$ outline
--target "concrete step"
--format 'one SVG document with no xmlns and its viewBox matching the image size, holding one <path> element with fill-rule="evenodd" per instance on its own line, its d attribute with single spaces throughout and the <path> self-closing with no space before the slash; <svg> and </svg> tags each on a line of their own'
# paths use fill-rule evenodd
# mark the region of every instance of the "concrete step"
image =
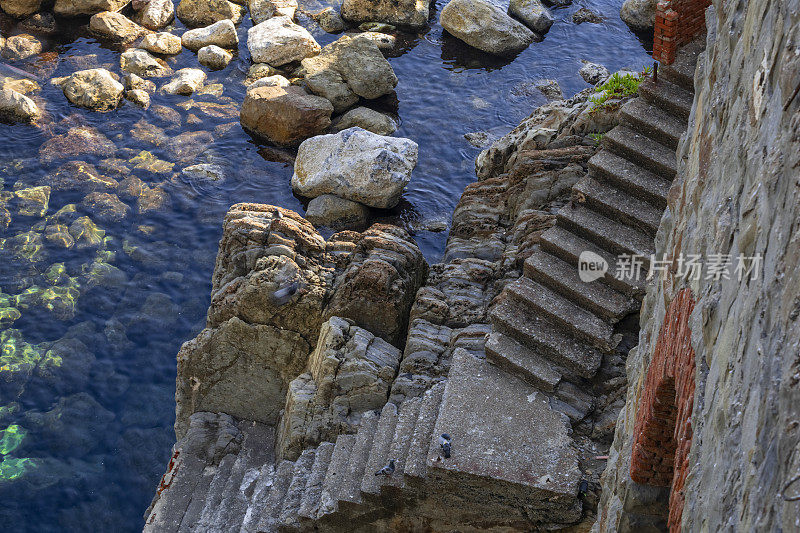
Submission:
<svg viewBox="0 0 800 533">
<path fill-rule="evenodd" d="M 280 462 L 277 466 L 271 488 L 259 511 L 260 517 L 255 531 L 258 533 L 271 533 L 277 529 L 281 510 L 294 474 L 295 463 L 291 461 L 285 460 Z"/>
<path fill-rule="evenodd" d="M 620 108 L 620 119 L 622 123 L 672 149 L 676 150 L 680 139 L 687 127 L 687 122 L 675 116 L 669 112 L 651 104 L 642 98 L 634 98 Z"/>
<path fill-rule="evenodd" d="M 613 326 L 598 316 L 573 303 L 560 294 L 526 277 L 522 277 L 516 281 L 507 285 L 505 291 L 511 297 L 516 299 L 557 327 L 561 329 L 568 335 L 574 335 L 585 342 L 594 346 L 601 350 L 609 352 L 615 348 Z"/>
<path fill-rule="evenodd" d="M 280 529 L 293 528 L 299 528 L 300 525 L 298 513 L 306 485 L 314 463 L 315 453 L 315 449 L 305 449 L 295 463 L 292 474 L 292 479 L 288 487 L 282 503 L 278 521 Z"/>
<path fill-rule="evenodd" d="M 552 392 L 561 380 L 562 375 L 557 366 L 537 351 L 524 346 L 513 339 L 499 332 L 491 332 L 486 344 L 486 356 L 488 360 L 507 371 L 517 375 L 526 382 L 546 392 Z"/>
<path fill-rule="evenodd" d="M 195 526 L 195 529 L 209 531 L 214 529 L 215 525 L 215 515 L 219 507 L 222 500 L 224 490 L 229 478 L 234 465 L 239 455 L 230 454 L 223 457 L 211 482 L 200 518 Z"/>
<path fill-rule="evenodd" d="M 594 243 L 612 254 L 621 255 L 619 254 L 636 255 L 643 263 L 645 269 L 649 268 L 650 257 L 655 251 L 654 241 L 652 237 L 632 227 L 607 218 L 596 212 L 584 207 L 574 208 L 568 205 L 557 212 L 557 223 L 581 237 Z"/>
<path fill-rule="evenodd" d="M 352 434 L 348 435 L 340 435 L 337 439 L 331 456 L 330 463 L 324 479 L 317 516 L 320 517 L 334 513 L 338 510 L 339 496 L 347 479 L 347 471 L 350 457 L 356 441 L 356 435 Z"/>
<path fill-rule="evenodd" d="M 659 76 L 658 82 L 654 84 L 651 78 L 644 79 L 639 87 L 639 93 L 645 100 L 658 107 L 669 112 L 686 124 L 688 121 L 693 103 L 694 97 L 692 90 L 687 90 L 680 86 L 670 82 L 662 76 Z"/>
<path fill-rule="evenodd" d="M 623 190 L 618 189 L 611 185 L 596 180 L 589 176 L 585 176 L 573 187 L 573 191 L 581 193 L 585 199 L 584 206 L 614 220 L 634 227 L 654 237 L 659 226 L 663 210 L 655 207 L 647 202 L 638 199 Z"/>
<path fill-rule="evenodd" d="M 433 431 L 446 383 L 441 381 L 423 394 L 418 416 L 409 447 L 409 452 L 404 467 L 404 477 L 408 480 L 418 480 L 424 478 L 427 471 L 426 461 L 429 449 L 436 440 Z"/>
<path fill-rule="evenodd" d="M 585 282 L 580 279 L 577 264 L 571 264 L 563 261 L 559 258 L 539 248 L 532 253 L 525 262 L 524 271 L 526 276 L 548 287 L 561 294 L 571 301 L 599 316 L 614 323 L 632 311 L 638 308 L 639 304 L 635 299 L 625 295 L 600 282 Z"/>
<path fill-rule="evenodd" d="M 331 442 L 324 442 L 319 445 L 315 452 L 315 458 L 303 494 L 299 509 L 298 514 L 301 519 L 314 520 L 317 518 L 324 482 L 330 463 L 335 444 Z"/>
<path fill-rule="evenodd" d="M 361 482 L 361 497 L 378 496 L 383 480 L 383 476 L 376 476 L 375 473 L 386 465 L 390 459 L 389 454 L 395 431 L 398 415 L 397 406 L 390 402 L 385 405 L 381 412 L 372 445 Z"/>
<path fill-rule="evenodd" d="M 671 181 L 676 173 L 676 157 L 675 150 L 660 143 L 624 125 L 619 125 L 604 135 L 602 139 L 603 146 L 613 152 L 662 177 Z"/>
<path fill-rule="evenodd" d="M 703 35 L 678 49 L 674 62 L 670 65 L 660 65 L 659 70 L 659 78 L 663 78 L 679 86 L 688 91 L 694 91 L 694 74 L 699 54 L 704 50 L 705 46 L 704 33 Z"/>
<path fill-rule="evenodd" d="M 276 465 L 269 463 L 262 466 L 260 470 L 251 496 L 238 533 L 254 533 L 262 516 L 264 509 L 264 504 L 269 495 L 275 481 L 276 469 Z"/>
<path fill-rule="evenodd" d="M 360 487 L 372 447 L 379 419 L 377 413 L 368 413 L 362 418 L 347 468 L 346 478 L 341 485 L 341 490 L 338 496 L 340 505 L 345 504 L 357 505 L 361 503 Z"/>
<path fill-rule="evenodd" d="M 618 257 L 593 243 L 586 240 L 561 226 L 556 225 L 540 235 L 540 245 L 541 249 L 557 257 L 577 269 L 578 261 L 581 253 L 588 251 L 598 255 L 608 263 L 609 269 L 599 281 L 624 294 L 640 300 L 645 290 L 645 280 L 647 272 L 646 268 L 642 268 L 639 276 L 617 276 L 618 266 L 622 266 Z"/>
<path fill-rule="evenodd" d="M 596 349 L 568 334 L 528 308 L 526 304 L 509 297 L 503 297 L 490 311 L 490 318 L 495 329 L 531 349 L 540 353 L 556 365 L 579 377 L 590 378 L 596 374 L 602 360 L 602 354 Z"/>
<path fill-rule="evenodd" d="M 404 486 L 404 478 L 403 474 L 414 430 L 418 417 L 421 402 L 421 398 L 411 398 L 403 402 L 399 409 L 393 440 L 391 444 L 388 459 L 394 458 L 396 470 L 394 475 L 385 479 L 381 490 L 388 490 L 395 489 L 398 493 Z"/>
<path fill-rule="evenodd" d="M 588 161 L 590 176 L 601 182 L 607 182 L 637 198 L 644 200 L 663 212 L 666 207 L 666 201 L 671 182 L 639 166 L 634 163 L 607 150 L 601 150 Z"/>
</svg>

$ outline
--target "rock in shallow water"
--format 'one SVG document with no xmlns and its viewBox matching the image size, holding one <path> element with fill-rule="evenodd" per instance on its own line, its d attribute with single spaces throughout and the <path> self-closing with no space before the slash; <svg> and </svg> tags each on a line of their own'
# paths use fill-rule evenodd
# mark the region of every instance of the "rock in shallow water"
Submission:
<svg viewBox="0 0 800 533">
<path fill-rule="evenodd" d="M 2 89 L 0 92 L 0 116 L 6 120 L 21 121 L 32 121 L 38 119 L 41 115 L 40 111 L 34 101 L 19 92 L 9 89 Z"/>
<path fill-rule="evenodd" d="M 333 195 L 325 194 L 312 199 L 309 204 L 305 216 L 307 220 L 316 226 L 326 226 L 336 230 L 347 229 L 358 230 L 366 226 L 369 215 L 369 208 L 360 203 L 338 197 Z"/>
<path fill-rule="evenodd" d="M 74 17 L 92 15 L 105 11 L 117 11 L 126 4 L 129 0 L 56 0 L 53 10 L 56 15 L 67 17 Z"/>
<path fill-rule="evenodd" d="M 338 33 L 344 30 L 346 26 L 344 22 L 337 11 L 331 7 L 327 7 L 321 11 L 312 15 L 312 18 L 315 20 L 322 30 L 328 33 Z"/>
<path fill-rule="evenodd" d="M 243 8 L 233 3 L 226 0 L 181 0 L 176 11 L 177 17 L 188 26 L 193 27 L 207 26 L 223 20 L 230 19 L 233 23 L 237 23 L 241 20 Z"/>
<path fill-rule="evenodd" d="M 606 79 L 610 76 L 610 73 L 606 67 L 595 63 L 585 61 L 579 72 L 580 76 L 588 83 L 594 85 Z"/>
<path fill-rule="evenodd" d="M 419 30 L 426 27 L 430 11 L 430 4 L 428 0 L 344 0 L 341 7 L 341 16 L 344 20 L 355 23 L 376 22 L 381 22 L 413 30 Z"/>
<path fill-rule="evenodd" d="M 290 18 L 282 16 L 275 16 L 249 29 L 247 43 L 253 61 L 259 63 L 267 63 L 274 66 L 279 66 L 315 55 L 320 52 L 321 48 L 311 34 L 304 28 L 292 22 Z"/>
<path fill-rule="evenodd" d="M 247 5 L 254 24 L 258 24 L 267 20 L 275 16 L 284 16 L 293 19 L 298 6 L 297 0 L 247 0 Z"/>
<path fill-rule="evenodd" d="M 196 51 L 206 46 L 215 45 L 223 48 L 234 49 L 238 47 L 238 38 L 235 27 L 232 21 L 228 20 L 223 20 L 205 27 L 186 31 L 181 37 L 182 45 L 191 50 Z"/>
<path fill-rule="evenodd" d="M 581 8 L 573 14 L 572 19 L 575 24 L 590 23 L 601 23 L 603 20 L 601 16 L 587 8 Z"/>
<path fill-rule="evenodd" d="M 89 27 L 92 32 L 100 37 L 126 43 L 131 42 L 146 33 L 148 30 L 132 21 L 120 13 L 107 11 L 93 15 L 90 20 Z"/>
<path fill-rule="evenodd" d="M 0 9 L 9 15 L 19 18 L 25 17 L 36 13 L 39 9 L 41 4 L 41 0 L 0 0 Z"/>
<path fill-rule="evenodd" d="M 509 7 L 509 13 L 521 21 L 540 36 L 548 32 L 554 21 L 554 18 L 546 7 L 542 4 L 540 0 L 511 0 Z"/>
<path fill-rule="evenodd" d="M 164 77 L 172 74 L 172 69 L 162 60 L 156 58 L 144 49 L 130 49 L 121 54 L 120 59 L 120 67 L 122 70 L 136 74 L 142 77 Z"/>
<path fill-rule="evenodd" d="M 173 20 L 175 12 L 175 8 L 172 0 L 149 0 L 143 7 L 136 12 L 133 18 L 136 22 L 148 29 L 157 30 L 164 28 Z"/>
<path fill-rule="evenodd" d="M 620 16 L 625 23 L 632 29 L 636 31 L 643 31 L 654 28 L 655 22 L 655 17 L 657 0 L 626 0 L 623 4 L 620 11 Z"/>
<path fill-rule="evenodd" d="M 198 51 L 198 62 L 202 65 L 214 70 L 220 70 L 225 68 L 234 56 L 229 52 L 215 45 L 210 45 L 202 48 Z"/>
<path fill-rule="evenodd" d="M 274 86 L 264 86 L 248 91 L 241 108 L 240 120 L 244 128 L 279 145 L 292 146 L 307 138 L 324 132 L 330 125 L 330 118 L 334 108 L 329 101 L 320 97 L 307 94 L 301 87 L 293 86 L 286 87 Z"/>
<path fill-rule="evenodd" d="M 313 198 L 325 194 L 330 194 L 377 208 L 391 208 L 397 205 L 417 163 L 418 145 L 409 139 L 387 137 L 375 134 L 359 128 L 351 128 L 335 134 L 317 136 L 303 142 L 298 151 L 292 183 L 293 190 L 299 195 Z"/>
<path fill-rule="evenodd" d="M 27 34 L 21 34 L 7 38 L 0 54 L 3 58 L 14 61 L 20 61 L 36 55 L 42 52 L 42 44 L 39 40 L 32 36 Z"/>
<path fill-rule="evenodd" d="M 534 40 L 535 36 L 531 30 L 505 13 L 502 9 L 484 0 L 451 0 L 443 9 L 440 16 L 440 23 L 450 34 L 474 47 L 491 54 L 503 56 L 513 56 L 528 47 Z"/>
<path fill-rule="evenodd" d="M 195 68 L 185 68 L 177 71 L 172 79 L 160 89 L 167 94 L 190 95 L 200 88 L 205 82 L 207 76 L 203 70 Z"/>
<path fill-rule="evenodd" d="M 374 110 L 364 107 L 357 107 L 340 116 L 333 124 L 334 131 L 341 131 L 353 127 L 358 127 L 379 135 L 390 135 L 397 130 L 397 123 L 389 116 Z"/>
<path fill-rule="evenodd" d="M 180 53 L 182 49 L 182 43 L 181 38 L 168 32 L 160 32 L 146 35 L 142 40 L 140 44 L 141 48 L 150 52 L 165 55 L 175 55 Z"/>
<path fill-rule="evenodd" d="M 107 111 L 115 108 L 121 103 L 124 86 L 116 80 L 108 70 L 102 69 L 91 69 L 75 72 L 62 82 L 61 87 L 68 100 L 76 105 L 99 111 Z"/>
</svg>

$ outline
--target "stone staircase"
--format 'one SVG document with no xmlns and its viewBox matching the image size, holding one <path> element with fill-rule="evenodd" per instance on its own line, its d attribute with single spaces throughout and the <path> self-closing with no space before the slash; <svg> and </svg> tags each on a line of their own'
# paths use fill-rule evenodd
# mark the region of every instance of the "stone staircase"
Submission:
<svg viewBox="0 0 800 533">
<path fill-rule="evenodd" d="M 681 49 L 675 64 L 661 67 L 657 83 L 648 78 L 639 85 L 640 96 L 626 103 L 620 110 L 620 124 L 602 137 L 602 150 L 589 160 L 589 174 L 573 187 L 573 200 L 558 212 L 555 226 L 542 234 L 540 242 L 524 265 L 524 275 L 506 287 L 489 313 L 493 329 L 486 345 L 488 360 L 558 398 L 563 396 L 561 389 L 565 383 L 573 383 L 584 391 L 586 382 L 597 373 L 605 353 L 613 353 L 620 339 L 614 328 L 621 318 L 639 309 L 654 245 L 654 238 L 666 205 L 667 194 L 676 172 L 676 148 L 686 128 L 693 101 L 693 74 L 702 43 L 693 43 Z M 603 258 L 610 267 L 600 279 L 586 284 L 578 276 L 578 257 L 585 251 L 591 251 Z M 637 276 L 618 276 L 619 269 L 624 268 L 622 254 L 634 255 L 642 261 Z M 580 413 L 566 410 L 573 423 L 579 420 Z M 574 396 L 574 388 L 566 395 Z"/>
</svg>

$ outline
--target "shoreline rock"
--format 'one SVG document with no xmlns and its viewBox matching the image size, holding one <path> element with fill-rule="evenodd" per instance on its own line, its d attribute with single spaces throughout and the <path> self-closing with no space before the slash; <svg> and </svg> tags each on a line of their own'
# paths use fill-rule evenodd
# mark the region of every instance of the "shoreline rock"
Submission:
<svg viewBox="0 0 800 533">
<path fill-rule="evenodd" d="M 447 32 L 471 46 L 491 54 L 501 56 L 513 56 L 525 49 L 535 40 L 535 34 L 523 24 L 512 18 L 497 6 L 484 0 L 451 0 L 442 10 L 440 17 L 440 23 Z"/>
</svg>

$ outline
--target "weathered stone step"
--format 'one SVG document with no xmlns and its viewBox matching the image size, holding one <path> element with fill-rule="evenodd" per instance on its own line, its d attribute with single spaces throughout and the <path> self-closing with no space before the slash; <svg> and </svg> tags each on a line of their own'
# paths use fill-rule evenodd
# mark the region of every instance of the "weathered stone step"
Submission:
<svg viewBox="0 0 800 533">
<path fill-rule="evenodd" d="M 339 505 L 346 504 L 359 505 L 361 501 L 360 488 L 372 447 L 379 419 L 378 414 L 370 412 L 362 418 L 349 461 L 345 479 L 341 485 L 341 490 L 338 495 Z"/>
<path fill-rule="evenodd" d="M 598 280 L 612 288 L 634 298 L 640 299 L 644 291 L 647 271 L 645 267 L 641 268 L 638 276 L 617 276 L 618 269 L 622 264 L 617 256 L 591 242 L 584 239 L 563 227 L 557 225 L 544 232 L 540 237 L 540 245 L 541 249 L 559 258 L 577 270 L 578 261 L 581 253 L 588 251 L 598 255 L 604 259 L 610 267 L 603 277 Z"/>
<path fill-rule="evenodd" d="M 314 520 L 317 518 L 324 482 L 330 463 L 335 444 L 331 442 L 323 442 L 316 448 L 314 461 L 307 481 L 299 507 L 298 514 L 301 519 Z"/>
<path fill-rule="evenodd" d="M 337 439 L 330 460 L 330 464 L 326 473 L 320 498 L 320 503 L 317 515 L 319 517 L 334 513 L 338 510 L 339 497 L 343 489 L 343 485 L 346 483 L 349 460 L 356 441 L 356 435 L 349 434 L 347 435 L 340 435 Z"/>
<path fill-rule="evenodd" d="M 418 417 L 414 429 L 407 459 L 404 466 L 404 475 L 407 479 L 414 480 L 424 478 L 427 470 L 426 462 L 429 448 L 436 439 L 433 432 L 446 382 L 440 382 L 427 391 L 423 395 Z"/>
<path fill-rule="evenodd" d="M 383 408 L 379 419 L 368 460 L 362 477 L 361 486 L 362 497 L 379 495 L 383 480 L 383 476 L 376 476 L 375 473 L 386 465 L 390 459 L 389 455 L 391 444 L 393 439 L 398 416 L 397 407 L 394 403 L 389 402 Z"/>
<path fill-rule="evenodd" d="M 275 481 L 276 469 L 277 465 L 269 463 L 262 466 L 260 470 L 247 508 L 244 515 L 239 533 L 254 533 L 257 529 L 258 524 L 261 519 L 264 509 L 264 504 L 269 495 Z"/>
<path fill-rule="evenodd" d="M 596 212 L 584 207 L 574 208 L 568 205 L 559 210 L 557 214 L 557 221 L 566 228 L 587 240 L 591 241 L 613 254 L 622 254 L 637 255 L 643 261 L 645 268 L 649 268 L 650 256 L 654 253 L 655 247 L 652 237 L 632 227 L 607 218 Z"/>
<path fill-rule="evenodd" d="M 286 460 L 280 462 L 277 466 L 272 486 L 267 497 L 262 503 L 261 509 L 257 512 L 261 515 L 255 531 L 259 533 L 271 533 L 277 529 L 280 513 L 291 483 L 293 479 L 295 464 L 296 463 Z"/>
<path fill-rule="evenodd" d="M 675 60 L 671 65 L 660 65 L 659 70 L 659 78 L 663 78 L 682 87 L 688 91 L 694 91 L 694 75 L 699 54 L 704 50 L 705 46 L 704 32 L 703 35 L 693 41 L 682 46 L 677 50 Z"/>
<path fill-rule="evenodd" d="M 399 409 L 398 418 L 393 439 L 387 459 L 396 459 L 395 463 L 396 469 L 395 474 L 385 479 L 381 490 L 392 489 L 402 489 L 404 485 L 404 478 L 403 474 L 415 425 L 418 417 L 421 398 L 411 398 L 403 402 Z"/>
<path fill-rule="evenodd" d="M 602 360 L 601 353 L 587 344 L 580 341 L 549 322 L 534 312 L 528 309 L 526 305 L 509 297 L 504 297 L 490 310 L 490 319 L 497 330 L 534 350 L 539 351 L 554 363 L 581 377 L 590 378 L 594 376 Z"/>
<path fill-rule="evenodd" d="M 639 166 L 634 163 L 607 150 L 601 150 L 589 160 L 588 164 L 591 176 L 600 181 L 608 182 L 631 195 L 648 202 L 663 212 L 666 207 L 666 201 L 671 182 Z"/>
<path fill-rule="evenodd" d="M 623 125 L 619 125 L 604 135 L 602 141 L 604 147 L 621 156 L 671 181 L 676 173 L 676 155 L 674 150 L 646 136 Z"/>
<path fill-rule="evenodd" d="M 508 371 L 519 376 L 527 382 L 546 392 L 552 392 L 561 379 L 562 374 L 552 362 L 537 351 L 529 348 L 519 343 L 510 337 L 498 332 L 492 332 L 486 343 L 486 354 L 487 360 Z"/>
<path fill-rule="evenodd" d="M 208 495 L 208 491 L 217 471 L 207 466 L 203 471 L 192 495 L 188 506 L 180 521 L 180 527 L 176 530 L 180 533 L 189 533 L 194 530 L 200 519 L 204 510 L 205 502 Z"/>
<path fill-rule="evenodd" d="M 279 524 L 281 528 L 295 528 L 300 526 L 298 513 L 306 485 L 314 462 L 315 454 L 315 449 L 306 449 L 301 454 L 299 458 L 295 461 L 291 480 L 282 503 L 279 518 Z"/>
<path fill-rule="evenodd" d="M 656 106 L 652 105 L 642 98 L 635 98 L 626 103 L 620 110 L 621 122 L 626 123 L 634 129 L 676 151 L 680 139 L 687 127 L 687 122 Z"/>
<path fill-rule="evenodd" d="M 214 528 L 215 513 L 219 508 L 222 497 L 233 467 L 239 455 L 229 454 L 223 457 L 211 482 L 200 518 L 195 526 L 195 529 L 208 531 Z"/>
<path fill-rule="evenodd" d="M 644 99 L 654 105 L 671 113 L 675 116 L 683 121 L 685 126 L 688 121 L 693 103 L 694 95 L 692 91 L 670 82 L 661 75 L 657 83 L 653 83 L 652 79 L 648 78 L 641 82 L 639 89 L 639 93 Z"/>
<path fill-rule="evenodd" d="M 610 321 L 615 322 L 638 307 L 636 300 L 621 293 L 600 282 L 585 282 L 580 279 L 577 265 L 567 263 L 541 249 L 537 249 L 525 260 L 524 271 L 526 276 L 560 293 L 569 300 Z"/>
<path fill-rule="evenodd" d="M 638 199 L 610 185 L 602 183 L 589 176 L 585 176 L 572 189 L 584 195 L 585 201 L 585 206 L 596 211 L 605 216 L 636 228 L 652 236 L 657 232 L 663 211 L 644 201 Z"/>
<path fill-rule="evenodd" d="M 576 305 L 560 294 L 526 277 L 522 277 L 506 286 L 506 290 L 510 296 L 517 299 L 558 327 L 562 328 L 566 333 L 574 335 L 586 342 L 604 351 L 612 351 L 617 343 L 613 341 L 613 326 L 596 315 Z"/>
</svg>

